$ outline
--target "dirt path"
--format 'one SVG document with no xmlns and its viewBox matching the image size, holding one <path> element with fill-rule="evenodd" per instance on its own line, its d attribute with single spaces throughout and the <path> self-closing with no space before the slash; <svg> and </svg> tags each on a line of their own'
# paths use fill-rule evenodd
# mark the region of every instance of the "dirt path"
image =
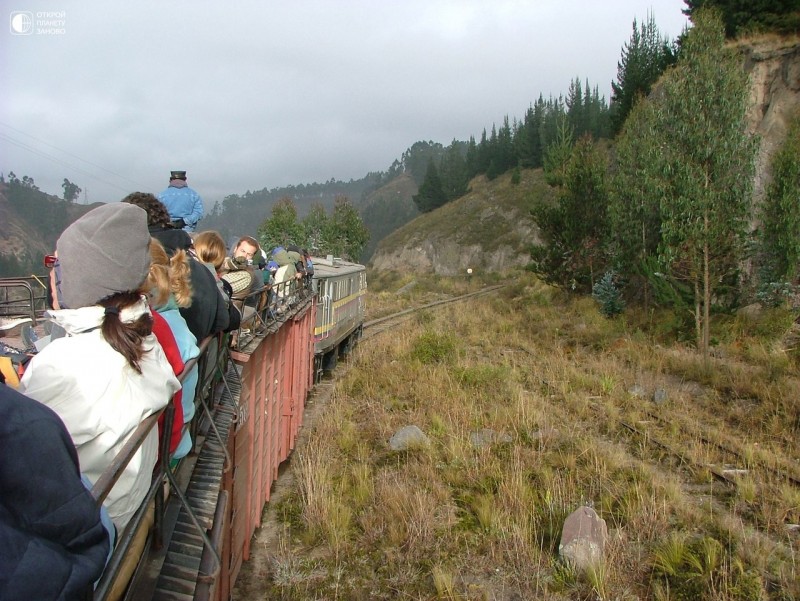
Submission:
<svg viewBox="0 0 800 601">
<path fill-rule="evenodd" d="M 272 486 L 270 501 L 266 506 L 262 518 L 262 525 L 255 533 L 251 544 L 250 559 L 243 564 L 232 593 L 232 600 L 237 601 L 261 601 L 265 598 L 266 584 L 271 576 L 271 560 L 275 553 L 281 528 L 276 515 L 276 506 L 291 493 L 294 483 L 294 475 L 292 465 L 292 457 L 305 446 L 316 419 L 324 411 L 333 391 L 334 381 L 330 380 L 316 385 L 305 407 L 303 423 L 296 440 L 294 450 L 287 461 L 281 465 L 278 477 Z"/>
</svg>

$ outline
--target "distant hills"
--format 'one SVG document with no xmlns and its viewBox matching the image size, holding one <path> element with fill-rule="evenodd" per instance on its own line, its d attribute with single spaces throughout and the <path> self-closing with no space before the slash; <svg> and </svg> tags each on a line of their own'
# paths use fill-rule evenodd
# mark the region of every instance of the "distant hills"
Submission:
<svg viewBox="0 0 800 601">
<path fill-rule="evenodd" d="M 57 197 L 44 193 L 32 184 L 11 184 L 0 181 L 0 277 L 29 276 L 33 274 L 40 275 L 46 271 L 43 265 L 43 255 L 52 253 L 57 239 L 61 233 L 68 225 L 93 208 L 102 204 L 82 205 L 71 203 Z"/>
</svg>

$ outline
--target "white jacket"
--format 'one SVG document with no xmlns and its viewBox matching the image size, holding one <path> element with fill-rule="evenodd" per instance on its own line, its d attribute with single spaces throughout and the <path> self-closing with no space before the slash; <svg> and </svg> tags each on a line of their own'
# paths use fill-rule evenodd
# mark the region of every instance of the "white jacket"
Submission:
<svg viewBox="0 0 800 601">
<path fill-rule="evenodd" d="M 53 320 L 67 330 L 68 336 L 53 341 L 32 358 L 20 383 L 20 391 L 53 409 L 63 420 L 77 449 L 81 471 L 92 483 L 96 481 L 143 419 L 165 406 L 181 386 L 153 334 L 144 339 L 146 351 L 140 363 L 142 375 L 130 367 L 125 358 L 106 342 L 99 327 L 103 318 L 103 307 L 95 306 L 73 310 L 50 311 Z M 153 428 L 139 450 L 125 469 L 104 503 L 120 534 L 141 503 L 149 488 L 158 454 L 158 428 Z"/>
</svg>

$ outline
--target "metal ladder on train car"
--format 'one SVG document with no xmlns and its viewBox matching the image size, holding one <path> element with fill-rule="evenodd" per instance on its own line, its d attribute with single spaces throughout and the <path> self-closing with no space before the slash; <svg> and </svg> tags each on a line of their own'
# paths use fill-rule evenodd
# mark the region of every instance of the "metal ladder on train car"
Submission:
<svg viewBox="0 0 800 601">
<path fill-rule="evenodd" d="M 228 372 L 223 378 L 222 394 L 212 414 L 210 410 L 208 427 L 214 431 L 207 436 L 199 453 L 184 496 L 189 509 L 176 499 L 170 501 L 167 519 L 173 527 L 151 598 L 163 601 L 183 601 L 211 599 L 218 582 L 222 559 L 215 550 L 220 549 L 227 524 L 228 500 L 226 491 L 222 490 L 222 482 L 226 466 L 230 467 L 230 459 L 226 447 L 232 429 L 238 418 L 238 409 L 241 392 L 241 381 L 234 363 L 228 361 Z M 190 511 L 209 529 L 212 545 L 210 549 L 198 532 Z"/>
</svg>

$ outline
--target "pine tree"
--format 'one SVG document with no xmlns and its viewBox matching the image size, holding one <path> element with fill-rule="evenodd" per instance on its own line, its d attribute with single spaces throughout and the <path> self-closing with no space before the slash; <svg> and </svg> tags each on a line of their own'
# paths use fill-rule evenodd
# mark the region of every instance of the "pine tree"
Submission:
<svg viewBox="0 0 800 601">
<path fill-rule="evenodd" d="M 760 243 L 762 258 L 761 274 L 762 284 L 766 285 L 778 283 L 796 283 L 800 274 L 800 112 L 793 119 L 783 145 L 775 155 L 772 164 L 772 178 L 761 212 L 762 225 L 760 235 Z"/>
<path fill-rule="evenodd" d="M 440 174 L 443 189 L 447 202 L 464 195 L 467 191 L 469 181 L 466 164 L 462 149 L 464 144 L 459 142 L 454 139 L 446 151 L 441 163 Z"/>
<path fill-rule="evenodd" d="M 687 7 L 683 12 L 694 20 L 694 15 L 703 8 L 715 8 L 720 9 L 725 28 L 725 35 L 730 38 L 743 32 L 754 31 L 772 31 L 782 33 L 796 33 L 800 28 L 800 7 L 797 0 L 683 0 Z"/>
<path fill-rule="evenodd" d="M 590 292 L 597 276 L 605 269 L 605 257 L 602 243 L 607 229 L 607 209 L 608 199 L 606 179 L 608 157 L 587 134 L 577 142 L 563 170 L 563 187 L 560 191 L 558 205 L 540 207 L 533 213 L 546 244 L 532 250 L 533 267 L 546 281 L 567 289 L 584 292 Z"/>
<path fill-rule="evenodd" d="M 434 160 L 430 158 L 424 181 L 420 187 L 417 194 L 413 196 L 413 200 L 419 211 L 423 213 L 431 211 L 445 204 L 447 200 Z"/>
<path fill-rule="evenodd" d="M 565 102 L 567 111 L 567 121 L 576 137 L 582 136 L 586 131 L 584 113 L 582 84 L 579 77 L 577 77 L 570 82 Z"/>
<path fill-rule="evenodd" d="M 566 115 L 561 113 L 556 138 L 546 148 L 543 167 L 546 181 L 551 185 L 563 185 L 565 176 L 565 171 L 572 152 L 573 140 L 573 130 L 567 119 Z"/>
<path fill-rule="evenodd" d="M 677 58 L 676 50 L 659 31 L 653 15 L 649 14 L 646 22 L 637 27 L 637 20 L 633 20 L 633 30 L 630 40 L 622 49 L 622 54 L 617 66 L 617 81 L 612 83 L 612 130 L 618 132 L 638 98 L 648 95 L 651 88 L 668 66 L 674 63 Z"/>
</svg>

